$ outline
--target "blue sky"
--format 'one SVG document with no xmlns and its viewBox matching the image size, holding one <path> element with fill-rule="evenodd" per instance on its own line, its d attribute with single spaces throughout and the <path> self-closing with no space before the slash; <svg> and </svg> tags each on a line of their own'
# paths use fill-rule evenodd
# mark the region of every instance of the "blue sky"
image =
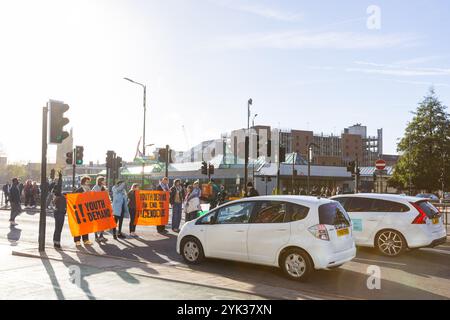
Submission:
<svg viewBox="0 0 450 320">
<path fill-rule="evenodd" d="M 246 101 L 253 98 L 253 111 L 259 114 L 255 122 L 284 128 L 307 129 L 317 132 L 340 134 L 343 128 L 356 123 L 367 125 L 369 134 L 375 135 L 377 128 L 384 128 L 384 153 L 396 153 L 396 138 L 401 137 L 413 110 L 432 84 L 444 104 L 450 104 L 450 22 L 448 18 L 450 3 L 446 1 L 291 1 L 165 0 L 91 1 L 46 0 L 38 1 L 0 1 L 0 38 L 2 42 L 0 57 L 1 114 L 6 117 L 0 126 L 0 139 L 11 161 L 40 161 L 40 119 L 42 107 L 49 98 L 63 100 L 71 105 L 69 115 L 74 131 L 76 144 L 85 146 L 85 159 L 103 161 L 107 149 L 115 150 L 127 160 L 132 160 L 142 129 L 142 93 L 140 88 L 124 81 L 123 76 L 148 84 L 148 129 L 147 142 L 161 146 L 167 143 L 180 151 L 202 140 L 221 137 L 219 133 L 246 126 Z M 367 29 L 367 7 L 377 5 L 381 11 L 381 29 Z M 50 147 L 49 159 L 54 160 L 56 148 Z M 182 125 L 186 128 L 187 140 L 183 134 Z"/>
</svg>

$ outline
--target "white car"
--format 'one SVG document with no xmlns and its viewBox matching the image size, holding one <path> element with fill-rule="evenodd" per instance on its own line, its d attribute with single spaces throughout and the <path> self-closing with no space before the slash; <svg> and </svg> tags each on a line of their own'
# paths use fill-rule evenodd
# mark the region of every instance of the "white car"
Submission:
<svg viewBox="0 0 450 320">
<path fill-rule="evenodd" d="M 354 237 L 357 246 L 375 247 L 383 254 L 387 256 L 398 256 L 409 248 L 433 247 L 446 242 L 446 232 L 442 215 L 427 199 L 397 195 L 385 194 L 356 194 L 352 195 L 341 195 L 330 198 L 340 202 L 352 219 Z"/>
<path fill-rule="evenodd" d="M 337 267 L 353 259 L 356 253 L 356 248 L 351 229 L 351 222 L 349 216 L 338 202 L 326 199 L 302 196 L 263 196 L 243 199 L 227 203 L 215 209 L 203 216 L 187 223 L 182 227 L 177 240 L 177 252 L 182 255 L 186 262 L 192 264 L 198 263 L 205 258 L 215 258 L 280 267 L 288 277 L 298 280 L 305 280 L 314 269 L 323 269 Z"/>
</svg>

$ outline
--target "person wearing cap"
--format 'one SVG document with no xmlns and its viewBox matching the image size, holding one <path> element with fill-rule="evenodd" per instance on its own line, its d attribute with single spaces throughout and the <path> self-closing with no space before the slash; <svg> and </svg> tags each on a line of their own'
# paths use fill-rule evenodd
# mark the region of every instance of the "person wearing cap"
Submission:
<svg viewBox="0 0 450 320">
<path fill-rule="evenodd" d="M 247 185 L 247 189 L 245 194 L 245 198 L 254 197 L 260 196 L 257 190 L 254 187 L 252 182 L 248 182 Z"/>
</svg>

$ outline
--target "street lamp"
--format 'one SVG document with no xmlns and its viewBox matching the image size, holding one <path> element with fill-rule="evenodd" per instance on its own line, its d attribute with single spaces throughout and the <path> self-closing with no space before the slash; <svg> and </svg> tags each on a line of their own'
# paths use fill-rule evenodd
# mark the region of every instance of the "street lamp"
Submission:
<svg viewBox="0 0 450 320">
<path fill-rule="evenodd" d="M 256 126 L 255 125 L 254 123 L 255 119 L 258 115 L 259 114 L 255 114 L 253 117 L 252 122 L 252 127 Z"/>
<path fill-rule="evenodd" d="M 248 174 L 249 154 L 249 139 L 250 119 L 250 106 L 252 106 L 253 101 L 252 101 L 251 97 L 248 101 L 248 108 L 247 127 L 247 131 L 245 139 L 245 158 L 244 177 L 244 188 L 248 187 L 247 186 L 248 178 Z"/>
<path fill-rule="evenodd" d="M 311 159 L 312 147 L 320 148 L 316 145 L 317 144 L 311 142 L 311 143 L 308 144 L 308 171 L 307 184 L 308 196 L 310 193 L 310 175 Z"/>
<path fill-rule="evenodd" d="M 144 109 L 143 126 L 143 155 L 144 157 L 142 167 L 142 188 L 144 188 L 145 178 L 145 151 L 146 143 L 145 145 L 146 119 L 146 85 L 142 84 L 131 79 L 125 77 L 124 80 L 126 80 L 132 83 L 139 85 L 144 88 L 143 89 L 143 105 Z"/>
</svg>

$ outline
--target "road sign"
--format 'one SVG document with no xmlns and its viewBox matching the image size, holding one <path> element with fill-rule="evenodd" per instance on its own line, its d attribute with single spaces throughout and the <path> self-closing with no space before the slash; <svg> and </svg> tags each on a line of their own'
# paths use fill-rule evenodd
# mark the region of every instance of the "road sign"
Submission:
<svg viewBox="0 0 450 320">
<path fill-rule="evenodd" d="M 384 170 L 386 166 L 386 164 L 385 160 L 380 159 L 376 161 L 375 165 L 378 170 Z"/>
</svg>

